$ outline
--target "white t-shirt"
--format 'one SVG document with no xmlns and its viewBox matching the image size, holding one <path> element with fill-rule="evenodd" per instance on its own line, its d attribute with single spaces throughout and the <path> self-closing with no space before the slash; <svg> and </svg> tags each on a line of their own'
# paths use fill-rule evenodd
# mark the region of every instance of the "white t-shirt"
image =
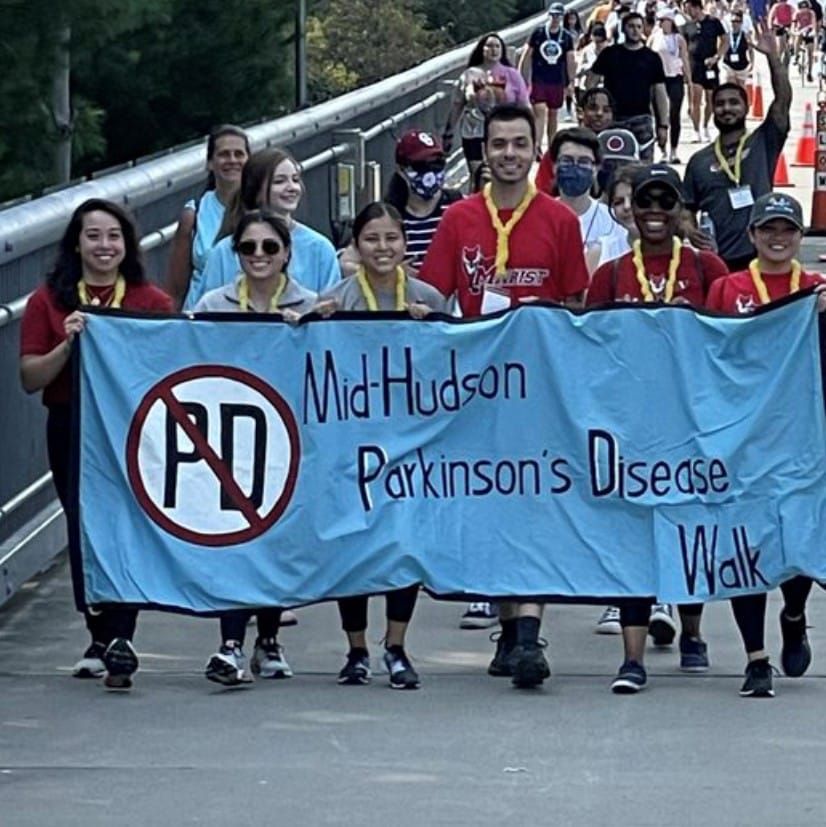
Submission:
<svg viewBox="0 0 826 827">
<path fill-rule="evenodd" d="M 583 243 L 586 248 L 600 243 L 604 236 L 613 234 L 619 230 L 625 235 L 625 229 L 613 219 L 607 206 L 604 202 L 592 199 L 592 203 L 584 213 L 578 216 L 579 218 Z"/>
</svg>

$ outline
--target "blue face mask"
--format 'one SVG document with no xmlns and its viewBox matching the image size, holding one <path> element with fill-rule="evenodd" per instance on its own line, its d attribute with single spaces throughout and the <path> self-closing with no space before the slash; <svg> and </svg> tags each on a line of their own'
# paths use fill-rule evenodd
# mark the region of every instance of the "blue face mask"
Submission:
<svg viewBox="0 0 826 827">
<path fill-rule="evenodd" d="M 569 166 L 557 166 L 556 175 L 557 184 L 561 193 L 568 197 L 578 197 L 588 192 L 592 185 L 593 181 L 593 170 L 589 168 L 583 168 L 573 164 Z"/>
<path fill-rule="evenodd" d="M 444 184 L 446 175 L 445 170 L 430 170 L 426 172 L 418 172 L 412 169 L 406 169 L 404 172 L 410 189 L 418 196 L 424 200 L 429 200 L 435 196 L 442 188 Z"/>
</svg>

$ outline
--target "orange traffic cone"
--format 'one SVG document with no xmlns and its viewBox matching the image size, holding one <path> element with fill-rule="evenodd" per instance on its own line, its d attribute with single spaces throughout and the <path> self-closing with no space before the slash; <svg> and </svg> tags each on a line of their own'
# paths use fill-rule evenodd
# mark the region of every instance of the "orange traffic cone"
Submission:
<svg viewBox="0 0 826 827">
<path fill-rule="evenodd" d="M 773 187 L 785 187 L 790 188 L 795 186 L 789 179 L 787 165 L 782 151 L 778 158 L 775 169 L 773 179 Z"/>
<path fill-rule="evenodd" d="M 750 77 L 747 81 L 745 86 L 747 98 L 747 104 L 750 111 L 753 105 L 754 99 L 754 86 Z"/>
<path fill-rule="evenodd" d="M 806 102 L 803 127 L 803 133 L 798 140 L 793 166 L 803 166 L 814 167 L 815 159 L 815 144 L 814 125 L 812 107 L 811 102 Z"/>
<path fill-rule="evenodd" d="M 753 97 L 750 118 L 761 120 L 764 118 L 764 113 L 762 87 L 760 76 L 758 72 L 753 89 Z"/>
</svg>

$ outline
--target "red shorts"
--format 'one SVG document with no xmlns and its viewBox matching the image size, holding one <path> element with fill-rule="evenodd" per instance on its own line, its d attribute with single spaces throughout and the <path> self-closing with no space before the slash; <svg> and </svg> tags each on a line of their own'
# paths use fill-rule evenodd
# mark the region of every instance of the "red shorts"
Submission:
<svg viewBox="0 0 826 827">
<path fill-rule="evenodd" d="M 565 86 L 560 84 L 547 84 L 539 82 L 532 83 L 530 95 L 530 99 L 532 103 L 544 104 L 551 109 L 559 109 L 563 106 L 564 98 Z"/>
</svg>

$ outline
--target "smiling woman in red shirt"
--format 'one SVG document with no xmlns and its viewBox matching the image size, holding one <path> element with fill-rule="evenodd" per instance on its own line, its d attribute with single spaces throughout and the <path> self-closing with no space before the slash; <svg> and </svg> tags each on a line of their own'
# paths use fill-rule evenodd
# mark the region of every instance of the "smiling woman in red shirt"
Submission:
<svg viewBox="0 0 826 827">
<path fill-rule="evenodd" d="M 147 282 L 141 258 L 136 228 L 130 217 L 116 204 L 99 199 L 89 199 L 76 209 L 60 243 L 57 261 L 43 285 L 34 292 L 28 302 L 21 324 L 20 364 L 22 385 L 28 393 L 43 390 L 43 403 L 48 408 L 47 431 L 48 458 L 58 496 L 66 514 L 70 536 L 78 530 L 79 524 L 69 486 L 71 446 L 71 380 L 69 362 L 73 340 L 84 331 L 86 320 L 83 307 L 107 307 L 163 313 L 172 312 L 172 301 L 167 294 Z M 103 677 L 108 689 L 127 689 L 131 687 L 131 676 L 138 668 L 138 660 L 131 643 L 137 612 L 131 609 L 92 610 L 79 599 L 82 573 L 73 567 L 72 575 L 78 609 L 83 611 L 92 642 L 72 671 L 77 678 Z"/>
</svg>

